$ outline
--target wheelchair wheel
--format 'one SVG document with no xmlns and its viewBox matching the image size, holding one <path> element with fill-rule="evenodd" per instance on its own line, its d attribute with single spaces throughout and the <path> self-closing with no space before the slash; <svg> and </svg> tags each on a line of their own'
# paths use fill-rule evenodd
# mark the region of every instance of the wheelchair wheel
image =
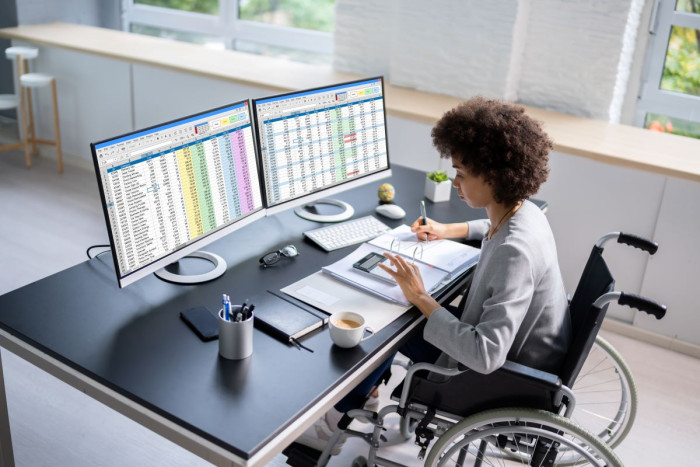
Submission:
<svg viewBox="0 0 700 467">
<path fill-rule="evenodd" d="M 571 419 L 596 435 L 613 449 L 627 436 L 636 416 L 637 406 L 637 390 L 630 369 L 613 346 L 602 337 L 598 336 L 572 388 L 576 397 L 576 407 Z"/>
<path fill-rule="evenodd" d="M 428 455 L 425 465 L 431 467 L 460 465 L 541 465 L 554 466 L 561 465 L 560 456 L 562 449 L 569 461 L 573 452 L 578 457 L 576 463 L 598 466 L 622 467 L 621 463 L 611 449 L 600 439 L 566 418 L 544 411 L 520 408 L 487 410 L 466 418 L 449 429 L 438 439 Z M 506 450 L 517 451 L 519 459 L 515 460 L 505 454 Z"/>
<path fill-rule="evenodd" d="M 614 347 L 602 337 L 598 336 L 573 387 L 576 396 L 577 404 L 571 419 L 578 424 L 594 434 L 613 449 L 627 436 L 636 416 L 637 404 L 637 390 L 630 369 Z M 559 461 L 561 466 L 578 464 L 580 457 L 575 453 L 566 454 L 562 447 Z M 511 457 L 517 459 L 521 457 L 516 451 L 504 450 Z"/>
</svg>

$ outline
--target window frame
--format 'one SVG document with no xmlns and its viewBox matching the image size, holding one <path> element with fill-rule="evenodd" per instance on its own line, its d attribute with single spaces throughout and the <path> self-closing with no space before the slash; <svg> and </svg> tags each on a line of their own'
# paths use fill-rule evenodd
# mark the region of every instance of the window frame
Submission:
<svg viewBox="0 0 700 467">
<path fill-rule="evenodd" d="M 671 30 L 675 26 L 696 29 L 700 29 L 700 13 L 695 13 L 676 11 L 677 0 L 656 0 L 653 9 L 649 27 L 650 38 L 647 50 L 646 65 L 642 75 L 642 81 L 635 111 L 635 125 L 644 126 L 647 113 L 661 114 L 694 122 L 700 123 L 700 96 L 665 90 L 660 88 Z"/>
<path fill-rule="evenodd" d="M 235 49 L 236 40 L 300 50 L 307 52 L 333 55 L 333 34 L 324 32 L 292 27 L 272 25 L 260 22 L 238 19 L 238 0 L 219 0 L 219 14 L 215 15 L 188 12 L 174 9 L 137 4 L 132 0 L 123 0 L 122 30 L 130 32 L 132 23 L 148 26 L 222 38 L 227 49 Z"/>
</svg>

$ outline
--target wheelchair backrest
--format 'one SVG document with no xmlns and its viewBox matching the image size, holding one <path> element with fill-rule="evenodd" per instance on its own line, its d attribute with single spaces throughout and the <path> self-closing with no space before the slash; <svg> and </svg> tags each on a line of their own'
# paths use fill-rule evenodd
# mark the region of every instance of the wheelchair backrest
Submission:
<svg viewBox="0 0 700 467">
<path fill-rule="evenodd" d="M 600 310 L 592 305 L 601 295 L 614 290 L 614 279 L 602 255 L 603 249 L 598 246 L 594 246 L 585 267 L 569 306 L 572 329 L 572 341 L 564 363 L 559 375 L 566 386 L 571 387 L 579 373 L 592 347 L 607 310 L 607 303 Z"/>
</svg>

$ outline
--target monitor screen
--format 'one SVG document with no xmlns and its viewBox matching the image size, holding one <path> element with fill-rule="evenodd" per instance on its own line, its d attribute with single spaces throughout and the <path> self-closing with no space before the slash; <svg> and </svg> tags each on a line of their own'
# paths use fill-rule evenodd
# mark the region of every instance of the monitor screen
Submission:
<svg viewBox="0 0 700 467">
<path fill-rule="evenodd" d="M 386 131 L 383 83 L 382 78 L 369 79 L 253 100 L 260 151 L 263 188 L 269 214 L 345 190 L 357 184 L 370 182 L 390 175 Z"/>
<path fill-rule="evenodd" d="M 250 109 L 248 100 L 100 142 L 91 144 L 118 280 L 122 287 L 169 264 L 226 234 L 264 215 Z"/>
</svg>

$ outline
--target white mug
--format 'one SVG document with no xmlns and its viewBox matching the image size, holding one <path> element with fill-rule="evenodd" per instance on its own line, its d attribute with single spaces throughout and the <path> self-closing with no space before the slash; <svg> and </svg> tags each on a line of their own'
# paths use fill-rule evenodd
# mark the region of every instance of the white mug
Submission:
<svg viewBox="0 0 700 467">
<path fill-rule="evenodd" d="M 371 328 L 365 325 L 365 319 L 358 313 L 347 311 L 342 311 L 332 314 L 329 320 L 329 330 L 331 338 L 335 345 L 344 348 L 350 348 L 355 346 L 372 336 L 374 332 Z M 366 330 L 370 335 L 363 337 Z"/>
</svg>

